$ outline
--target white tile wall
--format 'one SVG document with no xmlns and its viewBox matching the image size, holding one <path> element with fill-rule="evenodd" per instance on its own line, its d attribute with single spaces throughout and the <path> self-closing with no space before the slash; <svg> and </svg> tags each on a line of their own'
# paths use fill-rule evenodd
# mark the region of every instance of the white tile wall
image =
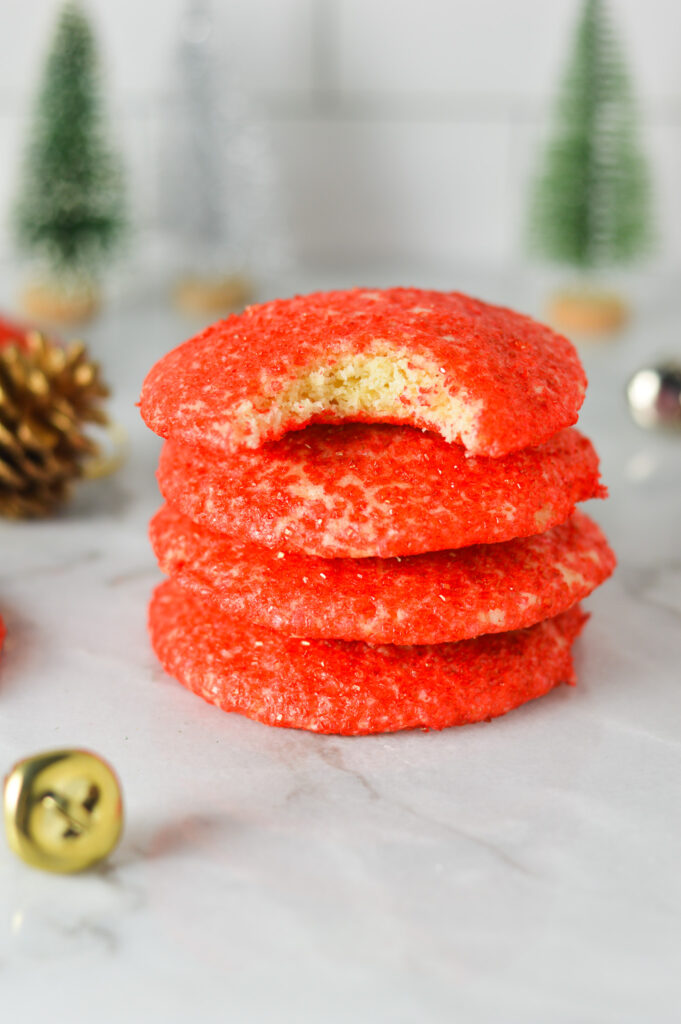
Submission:
<svg viewBox="0 0 681 1024">
<path fill-rule="evenodd" d="M 356 261 L 364 265 L 388 259 L 394 262 L 408 255 L 416 261 L 452 260 L 464 253 L 474 263 L 503 260 L 506 255 L 505 210 L 507 183 L 505 176 L 510 130 L 504 125 L 457 124 L 454 128 L 435 121 L 356 121 L 340 118 L 331 120 L 282 121 L 277 127 L 276 148 L 281 156 L 284 188 L 293 199 L 291 217 L 298 230 L 304 261 Z"/>
<path fill-rule="evenodd" d="M 227 66 L 237 68 L 245 88 L 258 100 L 270 131 L 295 247 L 303 260 L 354 261 L 509 262 L 517 258 L 521 240 L 527 183 L 545 126 L 549 97 L 558 75 L 580 0 L 214 0 Z M 159 142 L 168 108 L 176 25 L 184 0 L 89 0 L 105 57 L 110 103 L 128 167 L 134 213 L 142 236 L 157 229 L 156 183 L 162 171 Z M 657 189 L 661 259 L 681 264 L 681 5 L 680 0 L 610 0 L 635 78 Z M 54 0 L 1 0 L 0 11 L 0 254 L 11 251 L 7 214 L 17 178 L 25 115 L 58 3 Z"/>
<path fill-rule="evenodd" d="M 574 5 L 572 0 L 460 0 L 419 0 L 407 3 L 390 0 L 339 0 L 338 27 L 340 86 L 346 94 L 377 93 L 393 96 L 449 96 L 470 99 L 489 98 L 542 97 L 550 83 L 555 60 L 560 60 L 562 36 L 570 23 Z"/>
</svg>

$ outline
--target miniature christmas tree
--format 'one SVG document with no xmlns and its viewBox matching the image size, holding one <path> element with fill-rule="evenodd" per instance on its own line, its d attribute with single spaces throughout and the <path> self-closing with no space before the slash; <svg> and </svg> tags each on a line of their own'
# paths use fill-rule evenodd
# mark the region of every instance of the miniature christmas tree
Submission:
<svg viewBox="0 0 681 1024">
<path fill-rule="evenodd" d="M 256 268 L 276 261 L 271 258 L 280 246 L 275 205 L 276 191 L 266 139 L 234 74 L 229 55 L 220 52 L 214 6 L 211 0 L 185 0 L 172 73 L 173 116 L 167 119 L 164 146 L 163 172 L 159 183 L 162 217 L 168 232 L 171 250 L 176 250 L 178 281 L 174 296 L 184 309 L 202 313 L 224 311 L 242 306 L 252 290 L 251 280 Z"/>
<path fill-rule="evenodd" d="M 628 77 L 601 0 L 586 0 L 578 25 L 573 50 L 557 100 L 555 131 L 550 139 L 536 184 L 531 207 L 531 240 L 536 253 L 556 263 L 567 265 L 587 276 L 602 269 L 632 262 L 645 251 L 650 239 L 649 187 L 646 163 L 637 138 L 635 111 Z M 593 294 L 583 294 L 574 327 L 614 327 L 625 311 L 621 302 Z M 560 300 L 564 316 L 568 296 Z"/>
<path fill-rule="evenodd" d="M 81 319 L 95 310 L 97 274 L 105 258 L 115 249 L 124 228 L 123 184 L 119 164 L 105 138 L 98 61 L 94 38 L 87 17 L 76 3 L 68 3 L 62 10 L 39 90 L 15 214 L 16 235 L 19 246 L 39 263 L 43 279 L 26 293 L 31 314 L 46 319 Z"/>
</svg>

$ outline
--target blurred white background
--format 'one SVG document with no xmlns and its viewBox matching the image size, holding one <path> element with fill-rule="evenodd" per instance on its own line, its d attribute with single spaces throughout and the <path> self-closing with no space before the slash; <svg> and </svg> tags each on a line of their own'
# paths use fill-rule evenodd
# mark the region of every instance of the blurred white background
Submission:
<svg viewBox="0 0 681 1024">
<path fill-rule="evenodd" d="M 294 252 L 302 264 L 453 264 L 508 266 L 522 253 L 527 188 L 579 10 L 578 0 L 229 0 L 215 0 L 223 56 L 255 102 L 268 126 Z M 126 161 L 138 248 L 150 252 L 159 236 L 158 181 L 164 171 L 161 140 L 164 119 L 173 115 L 167 99 L 182 0 L 91 0 L 86 5 L 95 23 L 105 66 L 108 101 Z M 671 269 L 681 262 L 681 4 L 676 0 L 611 0 L 610 10 L 626 54 L 640 104 L 643 135 L 654 178 L 658 236 L 656 263 Z M 2 0 L 0 7 L 0 153 L 0 259 L 10 254 L 8 211 L 16 186 L 28 112 L 58 6 L 55 0 Z"/>
</svg>

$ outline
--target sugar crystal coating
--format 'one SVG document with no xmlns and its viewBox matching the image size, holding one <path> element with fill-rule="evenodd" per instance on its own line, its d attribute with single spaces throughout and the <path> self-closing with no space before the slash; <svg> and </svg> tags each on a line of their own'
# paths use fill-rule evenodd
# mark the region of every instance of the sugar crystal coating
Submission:
<svg viewBox="0 0 681 1024">
<path fill-rule="evenodd" d="M 163 572 L 233 617 L 305 638 L 337 638 L 379 644 L 435 644 L 523 628 L 573 607 L 608 577 L 614 568 L 614 556 L 598 526 L 578 511 L 569 521 L 535 537 L 403 558 L 329 559 L 279 551 L 236 541 L 197 526 L 167 505 L 152 520 L 149 536 Z"/>
<path fill-rule="evenodd" d="M 150 606 L 149 623 L 152 645 L 167 672 L 210 703 L 268 724 L 336 734 L 354 735 L 421 727 L 435 729 L 481 721 L 499 716 L 563 683 L 575 683 L 570 647 L 587 617 L 577 607 L 525 630 L 486 636 L 453 644 L 405 647 L 330 640 L 300 640 L 272 630 L 239 622 L 207 605 L 176 584 L 167 581 L 156 590 Z"/>
<path fill-rule="evenodd" d="M 577 420 L 587 381 L 571 342 L 528 317 L 463 295 L 407 288 L 381 290 L 361 289 L 313 294 L 256 305 L 215 324 L 163 357 L 150 371 L 142 389 L 141 412 L 148 425 L 160 435 L 188 445 L 199 444 L 222 451 L 258 446 L 310 423 L 343 421 L 404 423 L 438 432 L 449 442 L 461 443 L 470 453 L 495 457 L 544 441 Z"/>
<path fill-rule="evenodd" d="M 168 442 L 164 445 L 158 471 L 159 486 L 166 500 L 202 526 L 271 547 L 326 557 L 391 557 L 500 541 L 539 533 L 567 519 L 578 502 L 607 493 L 599 484 L 598 458 L 590 442 L 574 429 L 563 431 L 544 444 L 497 459 L 466 457 L 459 446 L 448 444 L 436 435 L 407 427 L 354 424 L 336 427 L 313 426 L 258 449 L 221 455 Z"/>
</svg>

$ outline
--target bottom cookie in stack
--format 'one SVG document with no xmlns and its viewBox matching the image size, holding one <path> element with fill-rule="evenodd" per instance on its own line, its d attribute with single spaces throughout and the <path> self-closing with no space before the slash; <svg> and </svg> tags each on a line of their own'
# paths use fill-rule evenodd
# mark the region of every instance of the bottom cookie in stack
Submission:
<svg viewBox="0 0 681 1024">
<path fill-rule="evenodd" d="M 452 643 L 412 646 L 372 645 L 359 641 L 301 639 L 235 619 L 171 580 L 159 585 L 150 604 L 149 624 L 152 644 L 164 668 L 190 690 L 226 711 L 238 712 L 267 724 L 335 734 L 356 735 L 421 727 L 435 729 L 492 719 L 550 691 L 561 683 L 575 684 L 570 646 L 588 618 L 578 606 L 528 628 Z"/>
</svg>

